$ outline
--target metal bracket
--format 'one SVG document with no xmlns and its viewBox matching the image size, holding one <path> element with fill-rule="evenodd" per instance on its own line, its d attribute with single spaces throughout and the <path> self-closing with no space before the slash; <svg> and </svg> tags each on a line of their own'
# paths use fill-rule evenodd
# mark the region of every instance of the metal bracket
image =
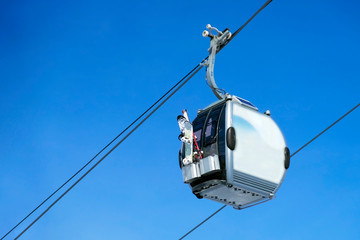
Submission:
<svg viewBox="0 0 360 240">
<path fill-rule="evenodd" d="M 211 41 L 210 44 L 210 48 L 208 49 L 209 53 L 209 57 L 207 61 L 206 61 L 204 65 L 206 66 L 206 78 L 209 86 L 217 98 L 221 100 L 226 98 L 226 92 L 223 90 L 218 88 L 218 87 L 215 82 L 214 76 L 214 72 L 215 56 L 217 53 L 221 48 L 221 47 L 227 43 L 231 36 L 231 32 L 227 29 L 226 29 L 222 32 L 217 29 L 218 28 L 213 27 L 209 24 L 207 24 L 206 28 L 210 31 L 204 30 L 202 34 L 204 38 L 205 37 L 210 37 Z M 216 33 L 216 35 L 211 34 L 214 30 Z"/>
</svg>

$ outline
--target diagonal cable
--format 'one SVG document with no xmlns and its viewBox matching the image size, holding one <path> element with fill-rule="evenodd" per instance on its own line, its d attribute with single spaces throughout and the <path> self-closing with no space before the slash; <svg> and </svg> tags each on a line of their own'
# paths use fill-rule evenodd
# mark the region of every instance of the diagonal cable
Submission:
<svg viewBox="0 0 360 240">
<path fill-rule="evenodd" d="M 180 238 L 178 239 L 180 240 L 184 239 L 184 238 L 199 227 L 204 223 L 214 216 L 219 212 L 224 209 L 227 205 L 224 205 L 216 211 L 200 223 L 193 228 Z M 237 210 L 242 210 L 248 208 L 258 205 L 262 203 L 264 203 L 273 199 L 267 199 L 265 200 L 257 203 L 251 204 L 253 205 L 246 206 L 242 208 L 241 208 Z"/>
<path fill-rule="evenodd" d="M 164 94 L 153 104 L 137 118 L 130 124 L 120 133 L 104 147 L 91 159 L 76 172 L 59 187 L 44 200 L 27 215 L 20 221 L 0 239 L 1 240 L 2 240 L 14 230 L 29 217 L 43 205 L 58 192 L 75 177 L 81 172 L 95 159 L 105 150 L 121 136 L 129 129 L 147 113 L 157 104 L 173 90 L 191 74 L 201 65 L 199 64 L 196 66 L 187 74 L 171 88 Z"/>
<path fill-rule="evenodd" d="M 204 223 L 207 221 L 223 209 L 228 205 L 224 205 L 216 211 L 200 223 L 192 229 L 189 231 L 184 235 L 180 238 L 178 239 L 180 240 L 184 239 L 184 238 L 199 227 Z"/>
<path fill-rule="evenodd" d="M 62 198 L 74 187 L 88 174 L 99 164 L 113 151 L 124 141 L 140 126 L 154 113 L 187 82 L 204 66 L 200 64 L 199 64 L 191 74 L 167 97 L 152 111 L 139 123 L 125 136 L 112 148 L 99 160 L 87 171 L 74 183 L 62 194 L 34 220 L 15 238 L 13 239 L 15 240 L 17 239 L 27 231 L 34 224 L 43 216 Z"/>
<path fill-rule="evenodd" d="M 297 150 L 292 154 L 291 153 L 291 157 L 292 157 L 298 153 L 315 140 L 323 134 L 340 121 L 360 106 L 360 103 L 358 104 L 343 115 L 335 121 L 325 129 Z M 197 225 L 181 237 L 179 240 L 183 239 L 192 232 L 203 224 L 227 206 L 226 204 L 216 211 L 203 221 Z M 255 205 L 252 205 L 239 209 L 240 210 L 251 207 L 256 205 L 258 204 L 253 204 Z M 264 202 L 259 202 L 262 203 Z"/>
<path fill-rule="evenodd" d="M 321 136 L 321 135 L 327 131 L 336 124 L 352 112 L 357 108 L 360 106 L 360 103 L 359 103 L 338 119 L 317 135 L 301 147 L 290 156 L 292 157 L 297 154 L 297 153 L 303 149 L 316 139 Z"/>
<path fill-rule="evenodd" d="M 227 42 L 223 45 L 222 45 L 218 51 L 218 52 L 222 50 L 234 37 L 235 39 L 235 37 L 239 32 L 245 28 L 250 21 L 268 5 L 273 1 L 271 0 L 267 0 L 251 17 L 240 27 L 232 34 L 228 42 Z"/>
</svg>

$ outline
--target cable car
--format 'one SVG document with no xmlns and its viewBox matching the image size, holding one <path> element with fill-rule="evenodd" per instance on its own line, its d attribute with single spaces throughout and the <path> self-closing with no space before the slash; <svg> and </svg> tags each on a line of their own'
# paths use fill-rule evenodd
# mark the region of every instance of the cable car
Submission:
<svg viewBox="0 0 360 240">
<path fill-rule="evenodd" d="M 273 199 L 283 181 L 290 163 L 290 154 L 283 135 L 276 123 L 270 116 L 270 112 L 260 113 L 254 105 L 248 101 L 239 97 L 228 94 L 221 94 L 213 79 L 213 65 L 208 64 L 207 77 L 213 92 L 220 99 L 205 108 L 198 111 L 197 115 L 190 125 L 186 111 L 182 120 L 189 123 L 186 128 L 181 127 L 181 120 L 177 119 L 181 130 L 182 142 L 179 157 L 179 162 L 184 182 L 188 184 L 197 197 L 208 199 L 232 206 L 239 209 Z M 214 63 L 213 58 L 216 53 L 217 44 L 211 44 L 209 60 Z M 218 38 L 226 34 L 216 29 L 219 33 Z M 215 29 L 208 25 L 209 30 Z M 215 39 L 213 35 L 211 42 Z M 188 159 L 190 154 L 192 158 Z"/>
</svg>

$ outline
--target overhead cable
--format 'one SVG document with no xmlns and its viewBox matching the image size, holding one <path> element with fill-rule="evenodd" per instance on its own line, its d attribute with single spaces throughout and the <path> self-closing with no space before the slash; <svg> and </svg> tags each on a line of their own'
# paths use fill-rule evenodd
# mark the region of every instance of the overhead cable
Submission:
<svg viewBox="0 0 360 240">
<path fill-rule="evenodd" d="M 115 141 L 122 135 L 140 119 L 147 113 L 157 104 L 173 90 L 201 65 L 199 64 L 195 67 L 164 94 L 153 104 L 136 119 L 130 124 L 120 133 L 104 147 L 91 159 L 84 165 L 74 174 L 68 179 L 59 187 L 44 200 L 26 216 L 20 221 L 0 239 L 1 240 L 2 240 L 22 223 L 36 211 L 52 197 L 67 184 L 76 176 L 82 171 L 96 158 Z"/>
<path fill-rule="evenodd" d="M 353 111 L 360 106 L 360 103 L 358 104 L 342 116 L 334 122 L 321 132 L 305 144 L 292 154 L 291 157 L 292 157 L 298 153 L 300 151 L 307 146 L 312 142 L 323 134 L 340 121 Z"/>
<path fill-rule="evenodd" d="M 211 218 L 227 206 L 228 205 L 224 205 L 216 211 L 200 223 L 192 229 L 189 231 L 184 235 L 180 238 L 178 239 L 180 240 L 184 239 L 184 238 L 200 226 Z"/>
<path fill-rule="evenodd" d="M 181 81 L 178 82 L 183 82 L 170 94 L 157 106 L 139 123 L 125 136 L 112 148 L 100 159 L 87 171 L 74 183 L 62 194 L 50 205 L 34 220 L 14 239 L 17 239 L 24 233 L 35 223 L 47 212 L 63 197 L 74 187 L 88 174 L 101 162 L 113 151 L 140 126 L 154 113 L 171 97 L 186 83 L 204 66 L 200 64 L 199 63 L 192 71 L 187 74 L 188 78 L 184 77 Z"/>
<path fill-rule="evenodd" d="M 36 211 L 52 197 L 82 171 L 95 159 L 114 142 L 130 128 L 140 119 L 165 97 L 176 87 L 187 77 L 201 65 L 199 64 L 195 67 L 179 81 L 171 88 L 164 94 L 153 104 L 137 118 L 130 124 L 120 133 L 113 139 L 104 147 L 92 158 L 75 173 L 68 179 L 59 187 L 44 200 L 27 215 L 20 221 L 1 238 L 0 240 L 2 240 L 22 223 Z"/>
</svg>

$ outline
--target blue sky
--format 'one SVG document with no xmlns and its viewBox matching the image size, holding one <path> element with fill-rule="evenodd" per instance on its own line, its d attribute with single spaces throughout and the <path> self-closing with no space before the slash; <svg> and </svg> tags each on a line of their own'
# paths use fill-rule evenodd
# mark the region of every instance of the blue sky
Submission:
<svg viewBox="0 0 360 240">
<path fill-rule="evenodd" d="M 221 29 L 228 27 L 234 31 L 262 5 L 264 1 L 102 1 L 4 1 L 0 3 L 0 200 L 0 236 L 4 234 L 76 171 L 159 97 L 206 56 L 210 41 L 200 35 L 208 23 Z M 270 109 L 273 117 L 283 131 L 291 153 L 359 102 L 360 19 L 358 1 L 282 1 L 276 0 L 251 22 L 216 58 L 215 77 L 219 86 L 232 94 L 248 99 L 262 111 Z M 183 182 L 177 159 L 180 143 L 177 139 L 179 132 L 175 117 L 186 107 L 191 119 L 195 117 L 197 110 L 217 100 L 205 83 L 205 70 L 202 70 L 113 153 L 25 234 L 21 239 L 177 239 L 223 205 L 206 200 L 198 200 Z M 293 158 L 287 176 L 274 201 L 242 211 L 226 208 L 186 239 L 360 239 L 360 152 L 360 111 L 357 110 L 328 132 Z"/>
</svg>

